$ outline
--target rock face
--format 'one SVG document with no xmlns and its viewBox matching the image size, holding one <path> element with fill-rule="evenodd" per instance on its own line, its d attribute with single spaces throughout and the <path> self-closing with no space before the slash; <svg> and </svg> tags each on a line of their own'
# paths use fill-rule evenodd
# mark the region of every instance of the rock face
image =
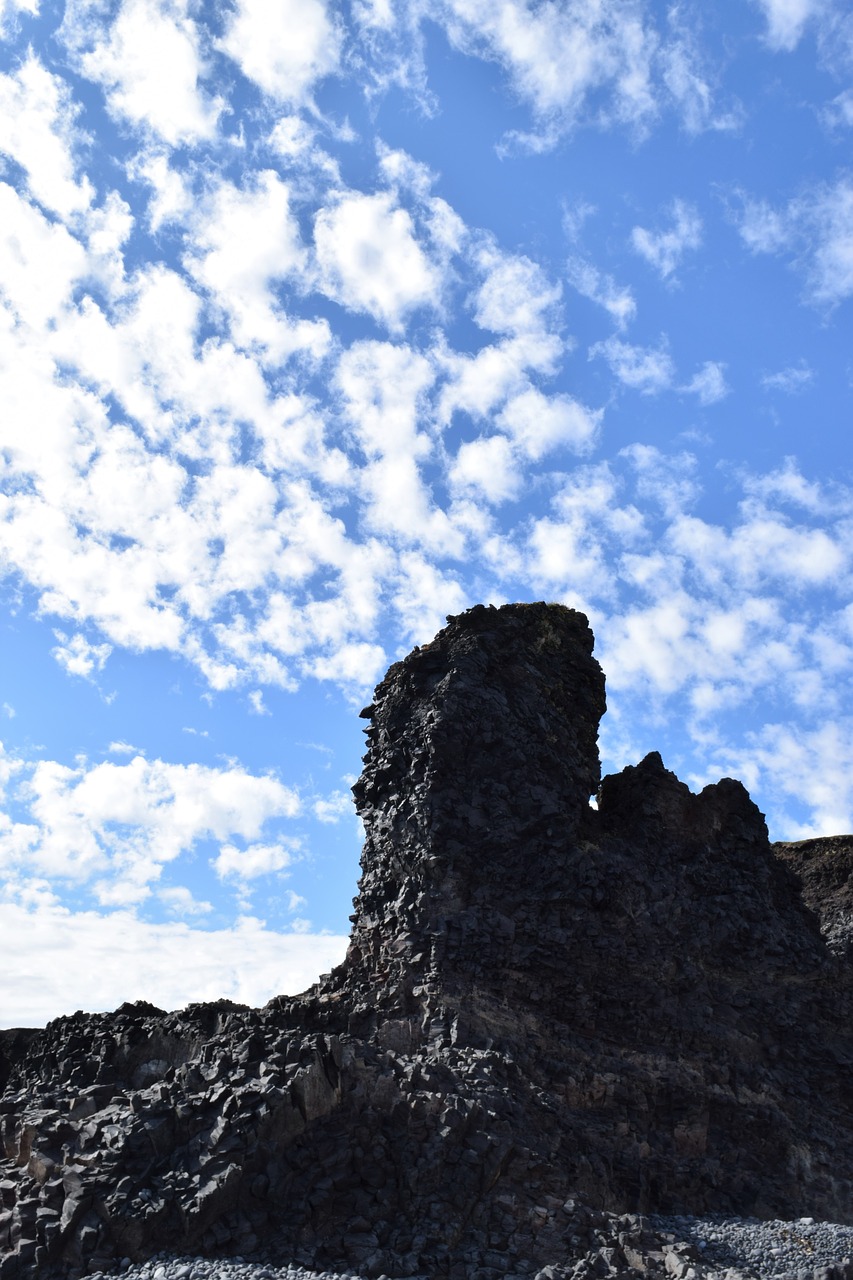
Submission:
<svg viewBox="0 0 853 1280">
<path fill-rule="evenodd" d="M 795 873 L 770 847 L 762 816 L 739 783 L 726 779 L 694 796 L 654 755 L 600 782 L 596 741 L 605 690 L 586 619 L 568 608 L 541 604 L 470 610 L 388 672 L 369 708 L 365 768 L 354 794 L 367 831 L 347 962 L 300 998 L 277 998 L 260 1011 L 219 1003 L 167 1014 L 145 1005 L 57 1020 L 39 1033 L 9 1033 L 0 1046 L 0 1066 L 8 1076 L 0 1108 L 5 1163 L 0 1169 L 0 1278 L 82 1274 L 159 1251 L 248 1253 L 261 1248 L 305 1264 L 345 1267 L 367 1275 L 481 1277 L 606 1274 L 665 1265 L 639 1220 L 607 1214 L 717 1211 L 853 1220 L 853 969 L 827 947 Z"/>
<path fill-rule="evenodd" d="M 822 933 L 831 951 L 848 960 L 853 960 L 853 835 L 809 839 L 773 845 L 773 852 L 798 874 L 802 881 L 803 899 L 819 918 Z"/>
</svg>

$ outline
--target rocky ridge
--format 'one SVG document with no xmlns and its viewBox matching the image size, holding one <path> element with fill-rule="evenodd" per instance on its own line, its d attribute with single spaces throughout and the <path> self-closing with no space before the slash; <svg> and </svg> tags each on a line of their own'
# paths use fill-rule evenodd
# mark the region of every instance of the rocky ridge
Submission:
<svg viewBox="0 0 853 1280">
<path fill-rule="evenodd" d="M 367 835 L 346 963 L 299 998 L 278 998 L 259 1011 L 222 1003 L 167 1013 L 142 1004 L 55 1020 L 44 1031 L 3 1033 L 1 1040 L 0 1280 L 89 1274 L 159 1252 L 252 1255 L 372 1276 L 539 1277 L 710 1273 L 703 1262 L 653 1230 L 642 1214 L 716 1212 L 853 1221 L 853 1006 L 850 962 L 828 946 L 787 856 L 773 853 L 762 816 L 739 783 L 726 779 L 694 796 L 656 756 L 600 781 L 596 742 L 605 689 L 586 618 L 559 605 L 471 609 L 389 671 L 368 709 L 366 766 L 354 792 Z"/>
</svg>

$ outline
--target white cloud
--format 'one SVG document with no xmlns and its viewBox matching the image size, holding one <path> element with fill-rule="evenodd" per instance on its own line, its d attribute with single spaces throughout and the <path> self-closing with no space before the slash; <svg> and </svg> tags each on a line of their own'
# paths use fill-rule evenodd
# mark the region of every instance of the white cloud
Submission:
<svg viewBox="0 0 853 1280">
<path fill-rule="evenodd" d="M 684 591 L 672 590 L 653 604 L 628 610 L 610 627 L 607 648 L 609 682 L 614 689 L 633 687 L 645 679 L 664 694 L 673 694 L 695 675 L 687 653 L 691 653 L 690 638 L 696 623 L 696 605 Z"/>
<path fill-rule="evenodd" d="M 381 645 L 355 641 L 342 643 L 331 652 L 305 656 L 302 670 L 318 679 L 334 681 L 342 685 L 353 693 L 356 701 L 366 692 L 373 688 L 381 677 L 387 665 L 387 656 Z"/>
<path fill-rule="evenodd" d="M 126 764 L 103 763 L 70 768 L 53 761 L 40 761 L 26 769 L 28 779 L 18 798 L 26 807 L 28 820 L 0 829 L 0 860 L 8 870 L 18 866 L 29 875 L 39 874 L 89 887 L 102 905 L 125 906 L 144 900 L 160 876 L 163 866 L 189 851 L 203 838 L 225 839 L 234 835 L 251 842 L 269 820 L 293 817 L 301 810 L 297 794 L 273 777 L 252 775 L 235 765 L 220 769 L 197 765 L 177 765 L 138 756 Z"/>
<path fill-rule="evenodd" d="M 555 448 L 564 447 L 576 453 L 586 453 L 591 448 L 599 428 L 603 412 L 590 410 L 569 396 L 562 394 L 547 396 L 535 388 L 530 388 L 509 400 L 495 423 L 508 433 L 522 453 L 537 461 Z"/>
<path fill-rule="evenodd" d="M 528 101 L 545 129 L 544 136 L 522 136 L 519 140 L 539 150 L 554 140 L 554 130 L 568 128 L 588 115 L 640 127 L 655 115 L 656 104 L 651 75 L 657 36 L 644 25 L 640 5 L 589 4 L 573 0 L 561 5 L 535 6 L 523 0 L 447 0 L 442 12 L 450 37 L 461 49 L 500 62 L 518 93 Z M 588 109 L 588 99 L 598 95 L 596 108 Z"/>
<path fill-rule="evenodd" d="M 368 28 L 389 29 L 393 26 L 395 19 L 393 0 L 355 0 L 354 7 L 357 20 L 360 24 Z"/>
<path fill-rule="evenodd" d="M 274 844 L 250 844 L 242 849 L 230 844 L 223 845 L 218 855 L 212 864 L 219 878 L 233 877 L 239 880 L 251 880 L 264 875 L 280 872 L 291 866 L 294 859 L 294 848 L 299 846 L 294 841 L 286 845 L 280 841 Z"/>
<path fill-rule="evenodd" d="M 259 347 L 265 360 L 277 363 L 293 352 L 306 348 L 319 358 L 329 346 L 330 335 L 326 323 L 288 319 L 272 294 L 273 281 L 292 280 L 299 285 L 307 260 L 296 218 L 292 212 L 289 187 L 271 169 L 257 173 L 243 190 L 223 181 L 193 222 L 192 252 L 187 256 L 187 265 L 194 278 L 208 290 L 229 318 L 231 333 L 237 345 L 247 348 Z"/>
<path fill-rule="evenodd" d="M 576 243 L 580 238 L 584 225 L 589 218 L 596 214 L 597 208 L 584 199 L 577 199 L 566 202 L 563 207 L 562 226 L 565 234 L 570 243 Z"/>
<path fill-rule="evenodd" d="M 368 341 L 354 344 L 340 359 L 336 381 L 343 395 L 346 414 L 353 427 L 356 442 L 368 459 L 359 476 L 359 486 L 366 500 L 364 518 L 370 528 L 406 541 L 422 541 L 437 550 L 459 549 L 459 540 L 446 513 L 435 505 L 419 470 L 422 462 L 433 452 L 433 441 L 425 431 L 419 430 L 419 408 L 436 375 L 426 358 L 404 346 Z"/>
<path fill-rule="evenodd" d="M 795 265 L 804 276 L 808 300 L 817 305 L 835 306 L 853 293 L 853 178 L 843 173 L 832 183 L 824 183 L 793 199 L 784 207 L 776 209 L 765 202 L 743 197 L 743 209 L 738 221 L 741 237 L 752 252 L 790 253 Z"/>
<path fill-rule="evenodd" d="M 817 303 L 834 304 L 853 294 L 853 179 L 845 177 L 794 204 L 790 212 L 808 236 L 813 247 L 813 256 L 808 268 L 808 278 L 811 295 Z"/>
<path fill-rule="evenodd" d="M 690 453 L 668 454 L 652 446 L 636 444 L 625 448 L 620 455 L 628 460 L 635 472 L 637 493 L 644 503 L 658 509 L 669 519 L 677 518 L 698 499 L 701 489 L 697 474 L 697 461 Z"/>
<path fill-rule="evenodd" d="M 784 214 L 773 209 L 767 202 L 745 198 L 738 228 L 742 238 L 749 249 L 754 252 L 775 252 L 785 247 L 789 242 L 791 233 Z"/>
<path fill-rule="evenodd" d="M 685 201 L 676 198 L 671 205 L 672 227 L 656 233 L 638 226 L 634 227 L 631 234 L 631 243 L 634 250 L 648 262 L 664 280 L 672 278 L 686 251 L 699 249 L 702 239 L 702 221 L 696 209 Z"/>
<path fill-rule="evenodd" d="M 718 402 L 728 394 L 730 389 L 727 384 L 724 375 L 725 365 L 719 362 L 707 361 L 694 376 L 691 381 L 680 389 L 683 393 L 696 395 L 702 406 L 707 406 Z"/>
<path fill-rule="evenodd" d="M 485 278 L 473 298 L 475 320 L 481 328 L 495 333 L 516 336 L 539 335 L 553 323 L 562 292 L 560 283 L 550 283 L 540 265 L 525 256 L 503 253 L 489 239 L 480 246 L 476 262 Z"/>
<path fill-rule="evenodd" d="M 322 0 L 278 0 L 273 7 L 265 0 L 237 0 L 236 6 L 229 16 L 220 46 L 237 64 L 245 76 L 259 86 L 262 91 L 279 101 L 299 104 L 308 99 L 316 82 L 336 71 L 340 55 L 341 35 Z"/>
<path fill-rule="evenodd" d="M 75 126 L 79 108 L 73 101 L 69 86 L 59 77 L 49 72 L 31 50 L 14 75 L 0 75 L 0 113 L 5 123 L 0 139 L 0 150 L 21 165 L 27 173 L 29 191 L 42 205 L 66 218 L 87 209 L 93 197 L 93 190 L 88 178 L 77 179 L 75 152 L 84 139 Z"/>
<path fill-rule="evenodd" d="M 295 115 L 282 115 L 276 122 L 268 138 L 268 143 L 277 154 L 289 160 L 301 159 L 316 147 L 316 132 L 302 117 Z"/>
<path fill-rule="evenodd" d="M 613 337 L 592 346 L 589 352 L 590 359 L 599 356 L 606 360 L 618 380 L 625 385 L 644 394 L 657 394 L 672 387 L 675 375 L 675 368 L 669 353 L 663 348 L 653 349 L 632 345 Z"/>
<path fill-rule="evenodd" d="M 466 590 L 452 573 L 443 572 L 419 553 L 407 552 L 400 557 L 399 575 L 395 586 L 394 603 L 399 614 L 403 634 L 410 643 L 426 643 L 445 623 L 447 615 L 459 613 L 471 603 Z"/>
<path fill-rule="evenodd" d="M 531 522 L 524 573 L 535 585 L 536 590 L 583 608 L 597 618 L 602 616 L 596 605 L 612 606 L 619 597 L 613 569 L 619 561 L 618 548 L 623 552 L 644 536 L 643 519 L 634 507 L 620 504 L 620 484 L 608 463 L 578 467 L 565 476 L 551 503 L 554 515 L 536 518 Z"/>
<path fill-rule="evenodd" d="M 609 535 L 615 535 L 624 547 L 632 546 L 645 531 L 644 518 L 635 506 L 622 500 L 623 485 L 610 464 L 604 462 L 578 468 L 565 477 L 554 497 L 552 505 L 563 521 L 569 522 L 589 536 L 595 526 L 599 529 L 597 535 L 604 543 Z"/>
<path fill-rule="evenodd" d="M 337 381 L 344 396 L 348 415 L 355 429 L 358 444 L 369 457 L 391 454 L 423 456 L 432 449 L 432 441 L 419 429 L 419 407 L 435 376 L 427 359 L 407 346 L 387 342 L 363 341 L 354 344 L 342 355 L 338 366 Z"/>
<path fill-rule="evenodd" d="M 413 221 L 408 211 L 397 204 L 393 192 L 380 192 L 373 195 L 350 193 L 342 195 L 335 203 L 320 210 L 315 221 L 315 241 L 321 288 L 348 309 L 369 314 L 395 332 L 400 331 L 407 315 L 416 308 L 437 305 L 441 286 L 440 275 L 416 239 Z"/>
<path fill-rule="evenodd" d="M 819 517 L 845 516 L 849 509 L 848 495 L 842 489 L 838 495 L 833 493 L 831 487 L 816 481 L 805 479 L 794 458 L 788 457 L 779 467 L 770 472 L 759 475 L 748 475 L 742 480 L 746 494 L 768 503 L 781 501 L 799 507 Z"/>
<path fill-rule="evenodd" d="M 552 374 L 563 345 L 557 335 L 542 333 L 509 338 L 501 342 L 484 346 L 472 357 L 443 348 L 434 354 L 448 378 L 439 392 L 438 419 L 445 425 L 449 424 L 455 412 L 462 411 L 476 420 L 487 419 L 513 392 L 518 393 L 528 385 L 528 372 Z"/>
<path fill-rule="evenodd" d="M 453 461 L 450 473 L 451 484 L 459 491 L 473 490 L 492 503 L 496 504 L 516 498 L 523 484 L 523 474 L 514 449 L 505 436 L 493 435 L 462 443 Z"/>
<path fill-rule="evenodd" d="M 212 99 L 199 87 L 205 71 L 198 28 L 189 14 L 186 0 L 124 0 L 106 38 L 96 24 L 85 22 L 79 27 L 66 19 L 66 37 L 76 46 L 93 45 L 80 55 L 80 68 L 86 77 L 104 86 L 109 109 L 116 115 L 153 133 L 172 146 L 213 137 L 224 104 L 218 99 Z"/>
<path fill-rule="evenodd" d="M 144 999 L 166 1009 L 180 1008 L 191 1002 L 229 999 L 256 1007 L 280 993 L 297 994 L 343 960 L 348 940 L 340 935 L 273 932 L 257 919 L 244 918 L 231 928 L 206 931 L 182 923 L 146 924 L 124 910 L 103 915 L 92 912 L 71 913 L 53 905 L 31 910 L 14 903 L 0 903 L 0 927 L 5 944 L 17 957 L 15 983 L 4 985 L 0 998 L 0 1027 L 43 1025 L 52 1018 L 73 1013 L 83 1002 L 88 1011 L 112 1010 L 125 1001 Z"/>
<path fill-rule="evenodd" d="M 723 578 L 739 580 L 742 585 L 753 589 L 769 581 L 784 582 L 802 587 L 827 586 L 841 587 L 849 568 L 850 552 L 839 538 L 824 530 L 793 526 L 775 511 L 766 509 L 762 503 L 742 504 L 743 519 L 729 531 L 686 516 L 675 521 L 671 533 L 673 547 L 692 563 L 700 575 L 716 583 Z"/>
<path fill-rule="evenodd" d="M 796 47 L 809 20 L 823 11 L 825 7 L 824 0 L 755 0 L 764 14 L 767 24 L 766 39 L 770 48 L 779 51 L 791 51 Z"/>
<path fill-rule="evenodd" d="M 102 205 L 89 211 L 85 221 L 85 231 L 92 281 L 104 289 L 108 297 L 116 299 L 125 294 L 125 278 L 123 249 L 133 230 L 134 219 L 129 206 L 116 191 L 111 191 L 107 195 Z"/>
<path fill-rule="evenodd" d="M 265 704 L 262 690 L 258 689 L 249 692 L 248 699 L 252 713 L 261 716 L 269 716 L 271 713 Z"/>
<path fill-rule="evenodd" d="M 26 14 L 34 16 L 38 13 L 39 5 L 39 0 L 0 0 L 0 39 L 5 39 L 14 30 L 14 24 L 19 14 Z"/>
<path fill-rule="evenodd" d="M 502 336 L 500 341 L 483 346 L 474 355 L 465 355 L 441 347 L 435 356 L 449 377 L 439 395 L 439 420 L 446 425 L 458 409 L 477 419 L 488 418 L 510 395 L 523 393 L 529 386 L 528 372 L 551 374 L 557 371 L 560 359 L 569 344 L 561 337 L 561 284 L 550 281 L 540 266 L 525 256 L 502 252 L 489 237 L 483 237 L 475 250 L 475 265 L 482 279 L 468 300 L 479 328 Z"/>
<path fill-rule="evenodd" d="M 805 390 L 814 380 L 814 371 L 802 360 L 799 364 L 787 367 L 774 373 L 762 375 L 761 384 L 767 390 L 779 391 L 789 395 L 798 394 Z"/>
<path fill-rule="evenodd" d="M 484 345 L 474 355 L 459 354 L 443 345 L 433 351 L 434 358 L 448 377 L 439 394 L 438 420 L 446 426 L 458 410 L 478 420 L 490 417 L 512 394 L 519 395 L 529 388 L 528 372 L 550 374 L 557 371 L 559 359 L 568 345 L 561 336 L 561 285 L 550 281 L 540 266 L 527 257 L 500 252 L 491 239 L 484 236 L 475 250 L 475 263 L 482 280 L 469 299 L 476 323 L 483 329 L 501 335 L 500 342 Z"/>
<path fill-rule="evenodd" d="M 148 149 L 135 158 L 128 166 L 128 175 L 135 180 L 146 182 L 152 190 L 148 208 L 148 225 L 153 234 L 162 227 L 177 222 L 184 222 L 193 205 L 192 194 L 188 187 L 184 174 L 170 167 L 168 153 Z"/>
<path fill-rule="evenodd" d="M 212 903 L 196 899 L 188 888 L 184 886 L 172 886 L 159 889 L 156 896 L 165 906 L 170 915 L 184 917 L 200 916 L 209 914 L 213 910 Z"/>
<path fill-rule="evenodd" d="M 824 118 L 831 127 L 853 127 L 853 89 L 847 89 L 835 97 L 826 107 L 824 113 Z"/>
<path fill-rule="evenodd" d="M 103 670 L 106 661 L 112 651 L 112 646 L 108 644 L 92 645 L 80 632 L 70 636 L 59 630 L 55 630 L 54 635 L 60 643 L 52 651 L 52 655 L 69 674 L 89 678 L 93 672 Z"/>
<path fill-rule="evenodd" d="M 527 570 L 539 590 L 543 590 L 550 596 L 557 590 L 559 594 L 585 605 L 588 594 L 595 593 L 598 585 L 607 574 L 601 547 L 597 545 L 595 537 L 589 537 L 581 527 L 570 521 L 556 521 L 546 516 L 534 521 L 529 538 L 529 557 Z"/>
<path fill-rule="evenodd" d="M 581 295 L 603 307 L 609 314 L 620 330 L 634 317 L 636 311 L 636 303 L 632 292 L 629 287 L 619 287 L 611 276 L 601 272 L 591 263 L 579 257 L 572 257 L 567 264 L 567 275 L 570 283 Z"/>
<path fill-rule="evenodd" d="M 351 791 L 337 790 L 328 795 L 321 797 L 314 801 L 313 810 L 315 817 L 324 824 L 334 824 L 339 822 L 341 818 L 354 815 L 354 803 Z"/>
<path fill-rule="evenodd" d="M 737 104 L 726 110 L 715 110 L 714 88 L 701 64 L 701 49 L 692 33 L 680 20 L 681 13 L 680 6 L 673 5 L 668 12 L 668 21 L 676 28 L 674 38 L 662 47 L 660 54 L 664 84 L 681 114 L 682 124 L 688 134 L 697 134 L 705 130 L 730 131 L 738 129 L 742 123 L 743 113 Z"/>
<path fill-rule="evenodd" d="M 37 332 L 60 314 L 69 302 L 73 286 L 88 273 L 89 266 L 82 246 L 62 225 L 50 222 L 7 184 L 0 182 L 0 279 L 6 304 L 20 320 Z M 33 364 L 35 355 L 31 353 L 29 363 Z"/>
<path fill-rule="evenodd" d="M 430 91 L 421 26 L 426 22 L 442 24 L 451 42 L 466 54 L 499 64 L 516 96 L 532 110 L 532 127 L 513 130 L 498 143 L 499 155 L 516 148 L 540 153 L 554 146 L 561 136 L 585 124 L 607 129 L 620 124 L 641 138 L 653 127 L 666 107 L 675 107 L 687 132 L 736 128 L 741 119 L 737 104 L 724 110 L 716 107 L 716 79 L 693 28 L 697 24 L 683 19 L 681 6 L 669 6 L 664 19 L 656 21 L 659 11 L 639 0 L 598 0 L 594 5 L 575 0 L 541 6 L 533 0 L 422 0 L 406 4 L 385 0 L 361 0 L 354 8 L 360 35 L 372 54 L 370 70 L 379 91 L 395 84 L 416 94 L 424 111 L 434 110 L 437 99 Z"/>
<path fill-rule="evenodd" d="M 739 750 L 722 749 L 717 757 L 729 771 L 749 776 L 751 785 L 769 797 L 780 812 L 775 838 L 798 839 L 829 833 L 845 833 L 853 830 L 853 785 L 848 764 L 853 748 L 853 722 L 830 715 L 820 726 L 811 728 L 772 723 L 749 735 L 747 744 Z M 806 822 L 793 816 L 794 801 L 811 815 Z"/>
</svg>

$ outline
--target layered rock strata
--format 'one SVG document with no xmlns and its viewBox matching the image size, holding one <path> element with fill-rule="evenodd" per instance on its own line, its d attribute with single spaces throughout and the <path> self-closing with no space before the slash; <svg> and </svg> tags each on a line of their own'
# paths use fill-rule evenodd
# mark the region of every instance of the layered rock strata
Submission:
<svg viewBox="0 0 853 1280">
<path fill-rule="evenodd" d="M 4 1163 L 0 1169 L 0 1278 L 78 1276 L 159 1250 L 266 1254 L 365 1274 L 491 1280 L 511 1275 L 603 1275 L 674 1267 L 643 1223 L 637 1212 L 724 1212 L 853 1220 L 853 1059 L 851 967 L 828 948 L 793 871 L 771 850 L 762 816 L 740 784 L 727 779 L 695 796 L 654 756 L 600 782 L 596 742 L 605 689 L 585 617 L 560 605 L 471 609 L 389 671 L 366 710 L 368 749 L 355 795 L 367 835 L 346 963 L 299 998 L 277 998 L 260 1011 L 219 1003 L 168 1014 L 144 1005 L 56 1020 L 42 1032 L 7 1035 L 0 1048 L 8 1077 L 0 1106 Z"/>
</svg>

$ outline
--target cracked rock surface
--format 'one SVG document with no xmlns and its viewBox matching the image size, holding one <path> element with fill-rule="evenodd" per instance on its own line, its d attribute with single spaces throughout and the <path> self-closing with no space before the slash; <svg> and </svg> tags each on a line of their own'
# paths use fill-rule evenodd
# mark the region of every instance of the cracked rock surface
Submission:
<svg viewBox="0 0 853 1280">
<path fill-rule="evenodd" d="M 849 958 L 829 948 L 789 859 L 771 848 L 763 818 L 740 783 L 726 779 L 694 796 L 655 755 L 600 781 L 596 742 L 605 689 L 586 618 L 562 606 L 538 604 L 471 609 L 389 671 L 368 709 L 366 764 L 354 794 L 367 834 L 347 960 L 307 992 L 254 1010 L 223 1002 L 166 1013 L 143 1003 L 55 1020 L 45 1030 L 0 1033 L 0 1280 L 84 1276 L 159 1253 L 257 1257 L 372 1277 L 421 1276 L 492 1280 L 507 1276 L 703 1275 L 702 1263 L 679 1253 L 637 1214 L 731 1213 L 853 1222 L 853 1004 Z"/>
</svg>

